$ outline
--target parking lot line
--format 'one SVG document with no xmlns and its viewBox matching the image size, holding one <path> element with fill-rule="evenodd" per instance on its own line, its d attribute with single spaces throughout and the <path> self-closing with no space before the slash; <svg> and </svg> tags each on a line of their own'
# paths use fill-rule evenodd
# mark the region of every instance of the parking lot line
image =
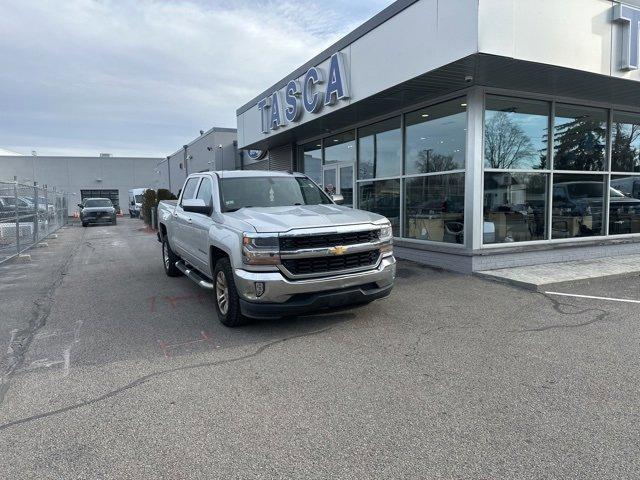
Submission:
<svg viewBox="0 0 640 480">
<path fill-rule="evenodd" d="M 552 292 L 548 291 L 544 294 L 563 296 L 583 298 L 617 302 L 630 303 L 640 304 L 640 300 L 626 299 L 612 298 L 608 297 L 604 297 L 585 295 L 556 292 Z"/>
</svg>

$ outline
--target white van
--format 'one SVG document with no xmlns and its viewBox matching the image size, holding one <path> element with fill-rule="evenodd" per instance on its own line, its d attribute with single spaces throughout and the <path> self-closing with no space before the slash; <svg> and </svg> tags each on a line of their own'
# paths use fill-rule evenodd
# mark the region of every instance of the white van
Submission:
<svg viewBox="0 0 640 480">
<path fill-rule="evenodd" d="M 129 211 L 131 218 L 140 217 L 141 208 L 144 194 L 147 188 L 138 188 L 129 190 Z"/>
</svg>

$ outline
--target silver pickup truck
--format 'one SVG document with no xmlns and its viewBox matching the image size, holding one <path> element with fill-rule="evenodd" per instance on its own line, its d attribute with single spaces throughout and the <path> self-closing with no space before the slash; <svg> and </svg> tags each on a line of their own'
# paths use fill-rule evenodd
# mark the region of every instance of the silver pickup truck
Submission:
<svg viewBox="0 0 640 480">
<path fill-rule="evenodd" d="M 201 287 L 214 292 L 217 314 L 222 323 L 228 326 L 240 325 L 245 317 L 264 319 L 313 312 L 321 309 L 350 304 L 365 303 L 390 295 L 395 276 L 392 227 L 387 219 L 374 213 L 339 206 L 340 198 L 330 197 L 309 178 L 297 173 L 253 171 L 225 171 L 193 174 L 186 179 L 178 201 L 161 201 L 158 209 L 159 229 L 158 238 L 162 245 L 163 264 L 167 276 L 186 275 Z"/>
</svg>

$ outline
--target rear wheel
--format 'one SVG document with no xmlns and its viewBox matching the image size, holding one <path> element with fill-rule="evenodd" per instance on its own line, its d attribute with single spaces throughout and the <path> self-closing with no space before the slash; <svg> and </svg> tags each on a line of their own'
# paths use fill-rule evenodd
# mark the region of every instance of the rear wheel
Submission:
<svg viewBox="0 0 640 480">
<path fill-rule="evenodd" d="M 229 327 L 236 327 L 241 325 L 246 322 L 240 311 L 239 296 L 235 284 L 230 262 L 228 258 L 221 258 L 216 263 L 213 274 L 215 302 L 217 314 L 221 323 Z"/>
<path fill-rule="evenodd" d="M 82 226 L 85 227 L 87 227 L 88 224 L 86 222 L 82 222 Z"/>
<path fill-rule="evenodd" d="M 162 241 L 162 250 L 163 264 L 166 275 L 170 277 L 175 277 L 180 276 L 182 272 L 177 268 L 175 264 L 180 260 L 178 256 L 173 252 L 165 236 Z"/>
</svg>

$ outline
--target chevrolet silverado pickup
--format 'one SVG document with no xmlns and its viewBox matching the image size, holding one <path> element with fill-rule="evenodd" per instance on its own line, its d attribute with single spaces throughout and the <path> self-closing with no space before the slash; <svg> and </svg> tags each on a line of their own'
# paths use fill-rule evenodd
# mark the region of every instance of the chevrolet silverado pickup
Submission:
<svg viewBox="0 0 640 480">
<path fill-rule="evenodd" d="M 242 324 L 246 318 L 265 319 L 308 313 L 327 308 L 369 302 L 389 295 L 395 278 L 396 262 L 393 255 L 393 235 L 390 222 L 380 215 L 338 205 L 342 198 L 329 196 L 307 176 L 298 173 L 253 171 L 220 171 L 194 174 L 187 178 L 177 201 L 161 201 L 158 208 L 159 230 L 157 239 L 161 242 L 164 271 L 169 276 L 185 275 L 202 288 L 213 291 L 217 316 L 223 324 L 233 327 Z"/>
</svg>

